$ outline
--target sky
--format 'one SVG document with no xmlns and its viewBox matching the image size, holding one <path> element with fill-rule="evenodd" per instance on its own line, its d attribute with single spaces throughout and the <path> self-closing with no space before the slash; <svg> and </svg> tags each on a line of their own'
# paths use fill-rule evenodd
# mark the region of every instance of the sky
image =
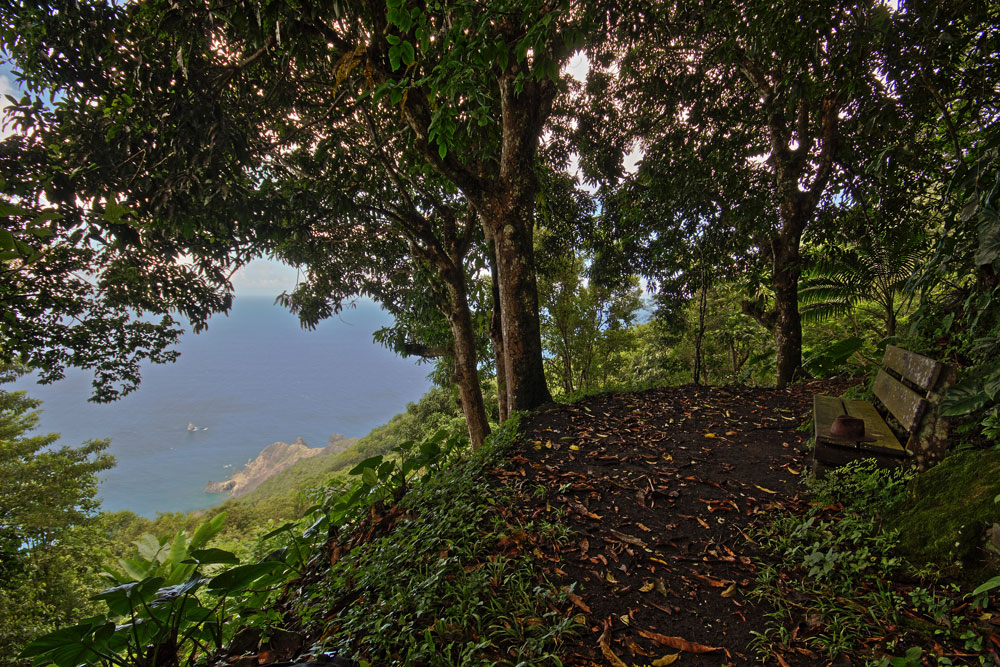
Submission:
<svg viewBox="0 0 1000 667">
<path fill-rule="evenodd" d="M 20 95 L 15 83 L 13 75 L 11 74 L 9 65 L 5 64 L 0 64 L 0 115 L 11 103 L 7 100 L 6 95 L 10 95 L 18 98 Z M 5 138 L 11 133 L 8 129 L 4 128 L 0 130 L 0 139 Z"/>
</svg>

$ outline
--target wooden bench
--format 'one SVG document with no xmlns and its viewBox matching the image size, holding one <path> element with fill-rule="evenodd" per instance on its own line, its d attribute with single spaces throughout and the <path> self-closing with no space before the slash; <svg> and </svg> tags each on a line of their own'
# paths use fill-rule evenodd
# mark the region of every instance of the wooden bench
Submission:
<svg viewBox="0 0 1000 667">
<path fill-rule="evenodd" d="M 954 370 L 942 363 L 889 344 L 873 386 L 875 403 L 823 395 L 814 395 L 814 421 L 816 441 L 814 452 L 814 469 L 818 474 L 856 459 L 875 458 L 881 465 L 890 466 L 910 461 L 923 469 L 941 460 L 946 452 L 948 422 L 938 414 L 937 406 L 945 389 L 956 380 Z M 866 435 L 876 437 L 874 442 L 848 442 L 824 437 L 836 417 L 843 414 L 864 419 Z M 889 417 L 895 428 L 884 417 Z"/>
</svg>

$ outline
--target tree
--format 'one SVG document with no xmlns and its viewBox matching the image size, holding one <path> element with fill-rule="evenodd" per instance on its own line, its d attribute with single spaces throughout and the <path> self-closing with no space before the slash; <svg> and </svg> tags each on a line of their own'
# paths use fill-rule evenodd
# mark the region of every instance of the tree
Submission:
<svg viewBox="0 0 1000 667">
<path fill-rule="evenodd" d="M 52 129 L 49 145 L 59 145 L 62 171 L 74 174 L 73 190 L 82 201 L 119 200 L 143 243 L 147 234 L 184 239 L 200 267 L 230 267 L 238 260 L 288 245 L 302 212 L 298 194 L 281 172 L 288 155 L 308 151 L 354 178 L 354 187 L 336 191 L 306 172 L 293 184 L 350 202 L 373 172 L 383 181 L 402 175 L 399 197 L 421 202 L 413 183 L 432 181 L 431 189 L 465 197 L 495 254 L 508 408 L 532 408 L 549 399 L 542 366 L 532 245 L 538 141 L 560 84 L 559 66 L 583 35 L 573 25 L 568 2 L 407 4 L 396 0 L 386 3 L 336 2 L 323 6 L 153 2 L 122 6 L 55 2 L 49 7 L 6 9 L 5 48 L 13 54 L 33 91 L 50 90 L 59 94 L 55 112 L 23 114 Z M 345 137 L 361 138 L 374 127 L 368 158 L 352 164 Z M 395 169 L 383 159 L 390 146 L 406 146 Z M 414 208 L 425 218 L 440 214 L 418 203 Z"/>
<path fill-rule="evenodd" d="M 769 263 L 774 309 L 747 308 L 774 333 L 777 351 L 777 385 L 784 386 L 795 377 L 801 364 L 801 326 L 798 308 L 798 283 L 802 268 L 800 242 L 832 182 L 843 137 L 869 129 L 867 114 L 895 106 L 880 77 L 875 50 L 885 37 L 892 16 L 882 5 L 835 2 L 818 3 L 630 3 L 633 13 L 626 18 L 609 13 L 618 40 L 595 50 L 595 62 L 618 65 L 620 75 L 595 78 L 592 97 L 617 99 L 629 130 L 609 143 L 614 147 L 628 147 L 637 139 L 646 150 L 645 167 L 655 172 L 675 135 L 686 135 L 714 172 L 743 174 L 741 186 L 727 192 L 727 202 L 753 191 L 763 173 L 770 215 L 761 218 L 756 237 L 761 257 Z M 600 151 L 593 164 L 614 167 L 614 161 Z M 609 114 L 607 101 L 594 103 L 599 114 Z"/>
<path fill-rule="evenodd" d="M 229 296 L 216 290 L 211 278 L 188 266 L 175 264 L 154 248 L 126 248 L 119 239 L 125 231 L 117 221 L 122 212 L 109 204 L 88 222 L 63 188 L 62 181 L 51 172 L 47 153 L 36 137 L 15 135 L 0 143 L 0 183 L 5 197 L 0 198 L 0 357 L 1 364 L 22 364 L 38 370 L 41 382 L 60 380 L 69 365 L 94 371 L 94 401 L 111 401 L 134 390 L 140 379 L 140 363 L 147 360 L 160 364 L 174 360 L 177 353 L 170 349 L 182 332 L 169 310 L 186 313 L 197 329 L 203 327 L 209 311 L 228 308 Z M 127 282 L 154 286 L 161 298 L 136 301 L 126 299 Z M 159 315 L 159 321 L 146 315 Z"/>
<path fill-rule="evenodd" d="M 551 257 L 541 262 L 539 278 L 543 342 L 550 355 L 547 362 L 554 375 L 559 378 L 564 394 L 595 389 L 617 374 L 616 365 L 631 345 L 630 328 L 642 303 L 637 278 L 621 281 L 615 286 L 608 287 L 586 280 L 584 256 L 573 250 L 566 255 Z"/>
<path fill-rule="evenodd" d="M 863 301 L 872 301 L 879 307 L 884 321 L 884 337 L 895 337 L 899 311 L 904 303 L 899 297 L 926 255 L 928 244 L 923 230 L 906 227 L 873 228 L 871 219 L 861 226 L 865 233 L 853 236 L 861 241 L 849 241 L 846 234 L 840 236 L 836 242 L 814 249 L 812 253 L 816 258 L 807 270 L 800 292 L 803 316 L 823 318 L 848 312 Z M 865 215 L 855 209 L 846 215 Z"/>
<path fill-rule="evenodd" d="M 91 526 L 98 504 L 96 497 L 98 473 L 114 466 L 114 459 L 106 453 L 108 441 L 90 441 L 79 447 L 54 448 L 58 435 L 27 435 L 37 425 L 39 402 L 26 397 L 24 392 L 0 391 L 0 660 L 12 663 L 20 649 L 35 636 L 82 617 L 90 608 L 89 595 L 96 590 L 96 568 L 99 563 L 100 539 Z"/>
</svg>

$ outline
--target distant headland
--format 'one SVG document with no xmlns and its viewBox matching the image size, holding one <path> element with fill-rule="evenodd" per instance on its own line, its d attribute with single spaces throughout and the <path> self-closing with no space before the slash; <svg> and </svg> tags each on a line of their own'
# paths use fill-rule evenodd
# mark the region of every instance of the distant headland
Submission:
<svg viewBox="0 0 1000 667">
<path fill-rule="evenodd" d="M 340 434 L 332 434 L 324 448 L 310 448 L 300 437 L 289 443 L 277 441 L 264 448 L 256 458 L 250 461 L 241 469 L 232 473 L 228 480 L 221 482 L 209 481 L 204 488 L 205 493 L 220 493 L 229 492 L 233 498 L 241 497 L 256 488 L 267 479 L 302 460 L 323 454 L 332 454 L 345 450 L 354 444 L 359 439 L 346 437 Z"/>
</svg>

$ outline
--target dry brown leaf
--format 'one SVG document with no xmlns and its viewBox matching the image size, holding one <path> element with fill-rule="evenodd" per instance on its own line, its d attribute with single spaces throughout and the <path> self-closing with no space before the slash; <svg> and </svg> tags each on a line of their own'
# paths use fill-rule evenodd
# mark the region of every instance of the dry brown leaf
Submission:
<svg viewBox="0 0 1000 667">
<path fill-rule="evenodd" d="M 679 652 L 674 654 L 667 654 L 656 660 L 651 663 L 652 667 L 665 667 L 672 664 L 678 660 L 681 654 Z"/>
<path fill-rule="evenodd" d="M 737 588 L 736 583 L 732 583 L 720 594 L 722 597 L 729 598 L 733 597 L 735 595 Z"/>
<path fill-rule="evenodd" d="M 629 544 L 643 548 L 647 548 L 646 544 L 640 539 L 620 532 L 612 529 L 608 531 L 621 542 Z"/>
<path fill-rule="evenodd" d="M 575 606 L 579 608 L 587 614 L 591 613 L 591 609 L 589 607 L 582 599 L 579 595 L 566 591 L 567 597 Z"/>
<path fill-rule="evenodd" d="M 646 650 L 634 642 L 634 640 L 630 637 L 626 637 L 625 640 L 626 647 L 630 650 L 633 655 L 641 655 L 647 657 L 652 657 L 656 655 Z"/>
<path fill-rule="evenodd" d="M 613 651 L 610 646 L 611 618 L 607 618 L 604 624 L 604 630 L 599 639 L 599 645 L 603 655 L 613 667 L 628 667 Z"/>
<path fill-rule="evenodd" d="M 720 647 L 712 647 L 689 641 L 679 637 L 667 636 L 655 632 L 644 630 L 639 630 L 640 636 L 650 639 L 660 644 L 683 651 L 693 653 L 707 653 L 722 650 Z"/>
</svg>

